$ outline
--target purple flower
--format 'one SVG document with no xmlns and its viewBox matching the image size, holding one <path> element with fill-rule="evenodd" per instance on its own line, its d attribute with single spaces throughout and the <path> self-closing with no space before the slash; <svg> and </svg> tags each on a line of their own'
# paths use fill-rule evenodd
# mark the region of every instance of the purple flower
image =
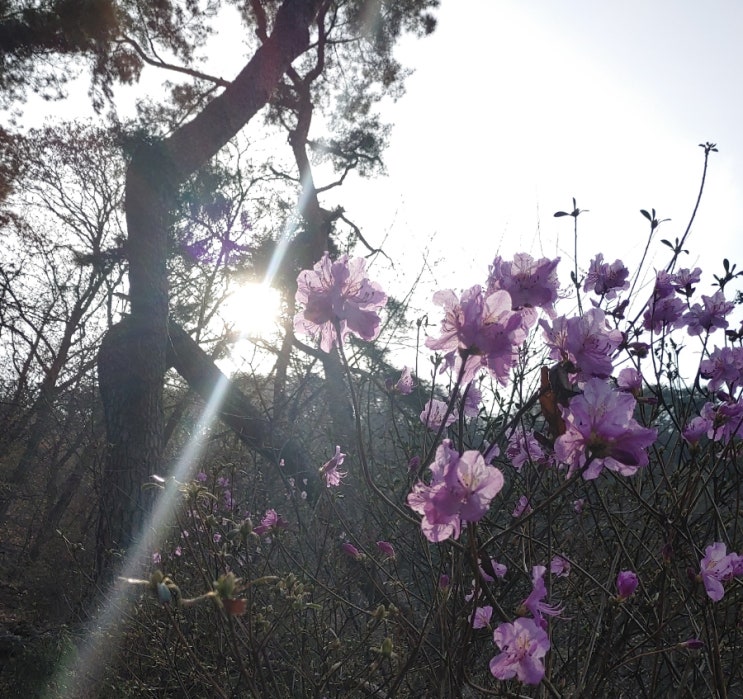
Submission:
<svg viewBox="0 0 743 699">
<path fill-rule="evenodd" d="M 692 446 L 695 446 L 700 441 L 701 437 L 707 433 L 712 426 L 710 421 L 700 416 L 697 416 L 690 421 L 683 431 L 682 434 L 683 439 Z"/>
<path fill-rule="evenodd" d="M 618 592 L 618 600 L 625 600 L 634 594 L 638 585 L 638 577 L 633 571 L 628 570 L 624 571 L 620 571 L 616 580 L 616 585 Z"/>
<path fill-rule="evenodd" d="M 347 472 L 338 470 L 342 464 L 346 455 L 340 452 L 340 447 L 336 445 L 336 450 L 334 456 L 328 461 L 320 467 L 319 472 L 325 479 L 327 488 L 340 486 L 341 479 L 347 475 Z"/>
<path fill-rule="evenodd" d="M 491 606 L 476 607 L 474 613 L 472 620 L 472 628 L 475 629 L 485 628 L 489 626 L 493 611 L 493 607 Z"/>
<path fill-rule="evenodd" d="M 274 530 L 285 528 L 289 525 L 274 509 L 268 509 L 261 521 L 260 525 L 256 526 L 253 531 L 260 536 Z"/>
<path fill-rule="evenodd" d="M 152 560 L 153 564 L 158 565 L 161 563 L 161 555 L 159 551 L 156 551 L 152 553 Z"/>
<path fill-rule="evenodd" d="M 573 363 L 584 378 L 593 377 L 606 378 L 612 373 L 612 355 L 623 340 L 623 334 L 618 330 L 609 328 L 606 322 L 604 312 L 600 309 L 594 308 L 586 311 L 583 316 L 566 319 L 564 315 L 554 320 L 551 327 L 545 320 L 541 321 L 547 346 L 551 348 L 550 357 L 558 362 L 569 361 Z"/>
<path fill-rule="evenodd" d="M 496 559 L 490 559 L 488 567 L 491 572 L 486 572 L 481 562 L 478 567 L 481 578 L 487 582 L 494 582 L 495 578 L 503 578 L 507 572 L 507 566 L 503 564 L 498 563 Z M 495 577 L 494 577 L 489 573 L 493 573 Z"/>
<path fill-rule="evenodd" d="M 525 513 L 529 514 L 532 510 L 528 497 L 524 495 L 521 495 L 512 513 L 512 517 L 516 518 L 520 517 L 520 516 Z"/>
<path fill-rule="evenodd" d="M 524 684 L 536 685 L 543 679 L 545 672 L 542 660 L 550 647 L 549 639 L 545 631 L 534 620 L 526 618 L 520 618 L 511 623 L 501 624 L 494 632 L 494 641 L 500 650 L 500 654 L 491 659 L 489 666 L 491 672 L 495 678 L 502 680 L 510 679 L 516 676 Z"/>
<path fill-rule="evenodd" d="M 632 367 L 626 367 L 620 371 L 617 377 L 617 385 L 620 390 L 626 392 L 633 394 L 636 397 L 640 395 L 642 388 L 642 376 L 639 371 Z"/>
<path fill-rule="evenodd" d="M 707 421 L 709 425 L 707 436 L 712 440 L 726 443 L 736 436 L 743 437 L 743 399 L 736 401 L 729 401 L 716 406 L 708 401 L 702 408 L 701 417 Z"/>
<path fill-rule="evenodd" d="M 680 644 L 681 646 L 690 650 L 698 650 L 704 647 L 704 642 L 696 638 L 692 638 L 685 641 Z"/>
<path fill-rule="evenodd" d="M 571 570 L 571 563 L 561 556 L 554 556 L 550 564 L 550 573 L 558 577 L 569 577 Z"/>
<path fill-rule="evenodd" d="M 544 582 L 545 566 L 538 565 L 533 567 L 532 574 L 532 580 L 533 588 L 531 593 L 524 601 L 521 606 L 530 613 L 535 620 L 544 628 L 546 628 L 546 621 L 543 615 L 552 616 L 559 616 L 563 608 L 550 605 L 542 601 L 547 595 L 546 586 Z"/>
<path fill-rule="evenodd" d="M 405 366 L 402 371 L 401 375 L 396 384 L 394 384 L 393 389 L 402 395 L 408 395 L 412 393 L 414 386 L 414 382 L 412 376 L 410 367 Z"/>
<path fill-rule="evenodd" d="M 604 296 L 608 299 L 616 298 L 616 290 L 624 290 L 630 287 L 627 279 L 630 272 L 618 258 L 612 265 L 603 262 L 603 254 L 599 252 L 589 265 L 589 270 L 584 283 L 583 290 L 587 292 L 591 291 L 600 296 Z"/>
<path fill-rule="evenodd" d="M 443 590 L 448 588 L 450 584 L 450 579 L 449 575 L 445 574 L 441 574 L 439 578 L 439 588 Z"/>
<path fill-rule="evenodd" d="M 548 460 L 541 446 L 534 436 L 532 431 L 525 432 L 519 428 L 511 434 L 506 451 L 506 455 L 511 461 L 514 468 L 518 471 L 527 463 L 544 463 Z"/>
<path fill-rule="evenodd" d="M 207 475 L 205 472 L 201 471 L 196 475 L 196 480 L 199 482 L 203 483 L 207 481 Z"/>
<path fill-rule="evenodd" d="M 445 316 L 441 325 L 441 336 L 437 339 L 430 337 L 425 341 L 428 348 L 445 352 L 446 363 L 442 369 L 453 366 L 458 374 L 461 367 L 461 361 L 465 361 L 462 384 L 470 382 L 482 368 L 487 368 L 503 386 L 507 384 L 511 368 L 515 365 L 518 357 L 518 348 L 526 337 L 519 314 L 511 311 L 511 296 L 505 291 L 497 291 L 484 298 L 480 285 L 476 285 L 463 293 L 460 301 L 452 290 L 437 291 L 434 295 L 434 302 L 445 307 Z"/>
<path fill-rule="evenodd" d="M 370 281 L 365 275 L 365 261 L 362 257 L 349 259 L 346 254 L 333 263 L 326 252 L 313 269 L 300 272 L 297 281 L 296 301 L 305 306 L 294 318 L 294 331 L 312 336 L 319 334 L 321 349 L 328 353 L 335 346 L 343 343 L 348 334 L 352 333 L 368 341 L 375 339 L 379 332 L 381 321 L 376 311 L 386 305 L 387 297 L 378 284 Z M 337 337 L 337 326 L 340 330 L 340 338 Z"/>
<path fill-rule="evenodd" d="M 234 503 L 232 494 L 230 490 L 225 490 L 223 493 L 223 502 L 226 509 L 231 510 Z"/>
<path fill-rule="evenodd" d="M 500 449 L 496 441 L 491 444 L 484 440 L 482 445 L 485 449 L 483 455 L 484 461 L 488 464 L 492 463 L 493 460 L 500 455 Z"/>
<path fill-rule="evenodd" d="M 499 290 L 506 290 L 511 296 L 513 310 L 542 307 L 552 318 L 555 314 L 554 304 L 558 299 L 559 282 L 556 271 L 560 258 L 552 260 L 545 258 L 534 260 L 529 254 L 519 253 L 514 256 L 514 261 L 504 261 L 499 255 L 495 258 L 490 268 L 487 290 L 489 294 Z"/>
<path fill-rule="evenodd" d="M 462 408 L 462 412 L 465 417 L 476 417 L 479 413 L 480 405 L 482 401 L 482 392 L 472 383 L 470 383 L 466 391 L 465 399 Z"/>
<path fill-rule="evenodd" d="M 725 542 L 716 542 L 705 549 L 705 555 L 700 562 L 700 575 L 707 594 L 715 602 L 720 601 L 724 595 L 723 582 L 729 579 L 733 574 L 732 558 L 733 554 L 727 554 Z"/>
<path fill-rule="evenodd" d="M 376 544 L 378 550 L 389 558 L 394 559 L 396 558 L 396 554 L 394 548 L 391 543 L 384 541 L 377 541 Z"/>
<path fill-rule="evenodd" d="M 673 296 L 666 296 L 658 297 L 654 296 L 648 303 L 648 307 L 643 316 L 644 327 L 649 330 L 657 334 L 661 333 L 665 329 L 669 330 L 682 326 L 684 322 L 682 316 L 684 309 L 684 304 L 682 300 Z"/>
<path fill-rule="evenodd" d="M 582 514 L 585 503 L 585 499 L 584 498 L 580 498 L 573 501 L 573 507 L 574 511 L 578 514 Z"/>
<path fill-rule="evenodd" d="M 448 405 L 442 401 L 435 399 L 431 399 L 425 405 L 423 410 L 420 415 L 421 422 L 429 429 L 433 431 L 438 431 L 444 419 Z M 452 410 L 446 419 L 445 426 L 449 426 L 459 418 L 456 410 Z"/>
<path fill-rule="evenodd" d="M 715 348 L 708 359 L 703 360 L 700 364 L 700 373 L 702 377 L 709 380 L 708 387 L 709 391 L 716 391 L 724 385 L 730 394 L 743 384 L 743 346 Z"/>
<path fill-rule="evenodd" d="M 701 268 L 697 267 L 692 271 L 687 268 L 680 269 L 672 278 L 671 284 L 676 292 L 688 297 L 692 295 L 694 291 L 694 284 L 699 283 L 701 275 Z"/>
<path fill-rule="evenodd" d="M 587 466 L 582 476 L 586 480 L 595 479 L 604 467 L 629 477 L 648 463 L 646 448 L 654 442 L 657 436 L 657 430 L 643 427 L 634 420 L 633 413 L 636 402 L 632 394 L 614 392 L 607 383 L 598 379 L 591 379 L 585 384 L 584 393 L 572 398 L 567 409 L 562 409 L 567 431 L 555 441 L 555 455 L 561 461 L 569 465 L 568 477 L 577 469 Z"/>
<path fill-rule="evenodd" d="M 364 559 L 364 554 L 359 551 L 352 543 L 348 542 L 341 543 L 341 548 L 344 553 L 351 558 L 358 561 Z"/>
<path fill-rule="evenodd" d="M 720 289 L 712 296 L 702 295 L 703 306 L 695 303 L 683 317 L 688 326 L 687 331 L 692 336 L 701 334 L 705 332 L 710 333 L 719 328 L 726 329 L 729 324 L 725 318 L 735 307 L 734 303 L 726 301 L 723 293 Z"/>
<path fill-rule="evenodd" d="M 451 447 L 451 440 L 444 440 L 437 450 L 434 463 L 429 467 L 432 474 L 431 482 L 427 485 L 419 481 L 408 496 L 407 503 L 417 513 L 423 515 L 421 525 L 423 534 L 430 542 L 439 542 L 451 537 L 458 538 L 462 521 L 471 522 L 479 521 L 487 511 L 491 501 L 504 485 L 503 476 L 497 468 L 487 465 L 479 451 L 467 450 L 461 455 Z"/>
</svg>

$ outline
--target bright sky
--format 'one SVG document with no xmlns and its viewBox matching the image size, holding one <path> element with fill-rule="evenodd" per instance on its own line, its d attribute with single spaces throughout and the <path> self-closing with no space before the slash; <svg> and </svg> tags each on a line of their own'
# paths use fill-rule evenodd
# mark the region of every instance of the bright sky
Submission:
<svg viewBox="0 0 743 699">
<path fill-rule="evenodd" d="M 723 256 L 743 265 L 743 93 L 739 74 L 743 64 L 743 3 L 739 0 L 623 0 L 619 2 L 583 0 L 442 0 L 437 31 L 430 38 L 404 40 L 398 54 L 404 65 L 414 69 L 404 98 L 386 106 L 385 116 L 394 126 L 385 160 L 390 177 L 373 181 L 349 180 L 323 200 L 326 206 L 341 204 L 373 245 L 381 245 L 396 263 L 393 275 L 378 269 L 388 292 L 403 298 L 422 268 L 425 249 L 431 266 L 414 301 L 419 308 L 438 314 L 429 299 L 435 287 L 464 288 L 483 281 L 489 264 L 498 252 L 507 258 L 519 251 L 563 258 L 561 277 L 566 284 L 573 261 L 572 218 L 553 219 L 554 211 L 570 209 L 572 196 L 587 213 L 579 218 L 579 265 L 583 270 L 598 251 L 610 262 L 619 256 L 631 269 L 641 260 L 649 226 L 638 210 L 655 208 L 661 218 L 673 219 L 662 225 L 651 248 L 648 270 L 666 265 L 671 252 L 657 241 L 683 235 L 698 192 L 703 156 L 699 143 L 717 142 L 720 152 L 712 154 L 705 196 L 687 247 L 692 252 L 680 265 L 705 269 L 701 291 L 710 293 L 711 272 L 720 273 Z M 244 37 L 235 21 L 217 39 L 231 49 L 220 56 L 211 55 L 209 69 L 229 79 L 237 71 Z"/>
<path fill-rule="evenodd" d="M 408 93 L 387 112 L 393 124 L 392 145 L 386 156 L 389 179 L 363 185 L 358 203 L 347 205 L 371 241 L 379 242 L 386 232 L 385 250 L 412 272 L 417 258 L 409 251 L 430 247 L 442 285 L 464 288 L 480 281 L 497 250 L 507 257 L 521 250 L 537 255 L 562 255 L 564 280 L 572 263 L 572 218 L 553 219 L 556 210 L 570 210 L 572 196 L 588 213 L 579 218 L 579 263 L 583 269 L 596 252 L 637 265 L 646 241 L 649 226 L 638 210 L 656 208 L 660 217 L 673 219 L 661 227 L 658 239 L 683 235 L 697 195 L 703 160 L 702 141 L 716 141 L 720 152 L 712 155 L 705 196 L 688 244 L 691 254 L 680 264 L 720 272 L 724 255 L 743 264 L 741 226 L 743 211 L 743 100 L 739 72 L 743 64 L 743 4 L 738 1 L 628 0 L 616 3 L 587 0 L 443 0 L 436 34 L 424 40 L 406 41 L 398 55 L 417 72 L 408 81 Z M 657 244 L 651 248 L 657 268 L 666 264 L 670 250 Z"/>
</svg>

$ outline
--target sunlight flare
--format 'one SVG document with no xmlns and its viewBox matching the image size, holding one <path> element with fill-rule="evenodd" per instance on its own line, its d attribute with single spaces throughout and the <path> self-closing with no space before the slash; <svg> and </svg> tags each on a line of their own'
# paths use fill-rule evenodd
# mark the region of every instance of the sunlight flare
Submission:
<svg viewBox="0 0 743 699">
<path fill-rule="evenodd" d="M 280 295 L 278 291 L 266 284 L 254 283 L 247 283 L 241 285 L 230 295 L 223 305 L 221 312 L 222 316 L 228 323 L 233 324 L 243 337 L 265 337 L 275 332 L 280 310 Z"/>
</svg>

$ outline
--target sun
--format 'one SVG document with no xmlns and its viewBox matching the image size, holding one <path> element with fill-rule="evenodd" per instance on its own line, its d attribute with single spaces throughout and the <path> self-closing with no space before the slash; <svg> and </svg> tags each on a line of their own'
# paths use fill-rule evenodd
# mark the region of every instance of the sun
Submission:
<svg viewBox="0 0 743 699">
<path fill-rule="evenodd" d="M 224 320 L 235 326 L 242 336 L 247 338 L 258 337 L 264 338 L 276 332 L 280 309 L 280 296 L 277 290 L 265 284 L 257 283 L 245 283 L 236 288 L 222 305 L 220 312 Z"/>
</svg>

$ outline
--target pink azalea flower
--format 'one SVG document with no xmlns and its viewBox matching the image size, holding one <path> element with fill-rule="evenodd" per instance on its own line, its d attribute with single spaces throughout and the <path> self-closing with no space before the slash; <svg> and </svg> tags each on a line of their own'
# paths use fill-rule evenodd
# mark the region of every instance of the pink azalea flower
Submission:
<svg viewBox="0 0 743 699">
<path fill-rule="evenodd" d="M 393 387 L 395 391 L 402 395 L 408 395 L 412 393 L 414 386 L 414 382 L 412 376 L 410 367 L 405 366 L 403 369 L 400 377 Z"/>
<path fill-rule="evenodd" d="M 556 270 L 560 257 L 553 260 L 546 258 L 535 260 L 528 254 L 519 253 L 514 256 L 514 261 L 504 261 L 499 255 L 495 258 L 490 268 L 487 288 L 489 293 L 499 290 L 505 290 L 511 295 L 513 310 L 542 307 L 550 317 L 555 317 L 554 304 L 558 299 L 559 282 Z"/>
<path fill-rule="evenodd" d="M 708 387 L 709 391 L 716 391 L 724 385 L 731 394 L 743 384 L 743 346 L 715 348 L 708 359 L 703 360 L 700 364 L 700 373 L 702 377 L 709 380 Z"/>
<path fill-rule="evenodd" d="M 638 585 L 638 577 L 633 571 L 628 570 L 624 571 L 620 571 L 616 580 L 616 584 L 619 600 L 625 600 L 634 594 Z"/>
<path fill-rule="evenodd" d="M 507 572 L 507 566 L 503 564 L 498 563 L 496 559 L 490 559 L 488 569 L 493 573 L 495 577 L 488 572 L 487 573 L 481 563 L 478 567 L 481 578 L 487 582 L 494 582 L 495 578 L 504 578 Z"/>
<path fill-rule="evenodd" d="M 682 432 L 683 439 L 692 446 L 695 446 L 705 434 L 709 431 L 712 426 L 709 420 L 699 416 L 697 416 L 691 420 Z"/>
<path fill-rule="evenodd" d="M 596 479 L 604 467 L 629 477 L 648 463 L 646 448 L 654 442 L 657 436 L 657 430 L 643 427 L 634 420 L 633 413 L 636 402 L 631 394 L 613 391 L 607 383 L 598 379 L 590 379 L 585 385 L 583 394 L 571 398 L 568 409 L 562 409 L 567 431 L 555 441 L 555 455 L 561 461 L 569 465 L 568 477 L 576 470 L 589 464 L 583 473 L 584 480 Z"/>
<path fill-rule="evenodd" d="M 680 327 L 684 324 L 682 316 L 685 307 L 683 301 L 676 297 L 672 296 L 654 297 L 648 302 L 648 307 L 643 316 L 643 324 L 646 329 L 658 334 L 665 330 L 669 330 Z"/>
<path fill-rule="evenodd" d="M 598 253 L 596 257 L 591 261 L 587 275 L 584 282 L 583 290 L 587 292 L 591 291 L 598 295 L 611 299 L 615 298 L 618 290 L 625 290 L 629 288 L 629 271 L 618 258 L 612 265 L 603 262 L 603 253 Z"/>
<path fill-rule="evenodd" d="M 467 388 L 463 406 L 462 407 L 462 412 L 465 417 L 475 417 L 479 414 L 480 406 L 482 402 L 482 392 L 471 382 Z"/>
<path fill-rule="evenodd" d="M 429 541 L 439 542 L 451 537 L 458 538 L 462 522 L 478 522 L 487 511 L 491 501 L 504 485 L 503 475 L 497 468 L 487 465 L 479 451 L 467 450 L 461 455 L 451 447 L 451 440 L 444 440 L 437 450 L 434 463 L 429 467 L 432 474 L 431 484 L 416 483 L 407 499 L 408 505 L 417 513 L 423 515 L 421 525 L 423 534 Z"/>
<path fill-rule="evenodd" d="M 471 381 L 482 368 L 487 368 L 502 385 L 507 384 L 511 368 L 515 365 L 518 357 L 518 348 L 527 336 L 521 325 L 521 316 L 511 310 L 511 296 L 505 291 L 497 291 L 485 297 L 480 286 L 476 285 L 463 293 L 460 300 L 452 290 L 437 291 L 434 295 L 434 302 L 445 307 L 445 316 L 441 325 L 441 336 L 436 339 L 430 336 L 426 342 L 428 348 L 445 352 L 446 363 L 443 368 L 453 367 L 458 376 L 464 358 L 465 364 L 462 380 L 462 385 Z"/>
<path fill-rule="evenodd" d="M 376 545 L 380 552 L 387 556 L 388 558 L 395 559 L 396 555 L 394 548 L 391 543 L 384 541 L 377 541 Z"/>
<path fill-rule="evenodd" d="M 639 371 L 632 367 L 626 367 L 620 371 L 617 377 L 617 385 L 620 390 L 626 392 L 633 394 L 636 398 L 641 393 L 642 387 L 642 376 Z"/>
<path fill-rule="evenodd" d="M 729 401 L 716 406 L 709 402 L 702 407 L 701 416 L 709 425 L 707 436 L 714 441 L 728 442 L 734 437 L 743 437 L 743 399 L 736 401 Z"/>
<path fill-rule="evenodd" d="M 705 555 L 700 562 L 700 575 L 707 594 L 714 602 L 720 601 L 724 595 L 723 582 L 733 576 L 733 554 L 727 554 L 725 542 L 716 542 L 705 549 Z"/>
<path fill-rule="evenodd" d="M 503 680 L 510 679 L 516 676 L 524 684 L 536 685 L 543 679 L 545 672 L 542 660 L 551 646 L 546 632 L 534 620 L 526 618 L 520 618 L 511 623 L 501 624 L 494 632 L 494 642 L 502 652 L 490 660 L 489 668 L 495 678 Z"/>
<path fill-rule="evenodd" d="M 719 328 L 726 329 L 729 324 L 725 317 L 735 308 L 735 304 L 726 300 L 723 292 L 719 290 L 713 296 L 702 296 L 703 305 L 694 304 L 688 312 L 682 318 L 687 324 L 687 332 L 692 336 L 701 334 L 705 332 L 710 333 Z"/>
<path fill-rule="evenodd" d="M 476 607 L 472 620 L 472 628 L 475 629 L 486 628 L 489 626 L 493 611 L 493 607 L 491 606 Z"/>
<path fill-rule="evenodd" d="M 444 419 L 448 407 L 446 403 L 437 399 L 431 399 L 425 405 L 423 410 L 420 415 L 421 422 L 429 429 L 433 431 L 438 431 Z M 445 426 L 449 426 L 458 419 L 458 414 L 456 410 L 452 410 L 446 419 Z"/>
<path fill-rule="evenodd" d="M 387 297 L 378 284 L 370 281 L 365 275 L 365 261 L 362 257 L 349 259 L 346 254 L 333 263 L 327 252 L 313 269 L 300 272 L 297 281 L 296 301 L 305 307 L 294 318 L 294 332 L 313 336 L 320 335 L 320 346 L 323 351 L 330 352 L 333 347 L 343 343 L 348 334 L 352 333 L 368 341 L 376 339 L 382 321 L 377 313 L 386 303 Z M 338 338 L 336 326 L 340 328 L 340 338 Z"/>
<path fill-rule="evenodd" d="M 342 464 L 346 455 L 340 452 L 340 447 L 336 445 L 336 450 L 334 456 L 319 469 L 320 473 L 325 479 L 326 483 L 326 487 L 339 487 L 341 479 L 347 475 L 347 472 L 338 470 Z"/>
<path fill-rule="evenodd" d="M 532 580 L 533 588 L 531 593 L 524 601 L 521 606 L 530 613 L 535 620 L 544 628 L 546 628 L 546 621 L 543 615 L 552 616 L 559 616 L 563 608 L 550 605 L 542 601 L 547 595 L 547 590 L 544 582 L 545 566 L 538 565 L 533 567 L 532 574 Z"/>
<path fill-rule="evenodd" d="M 530 513 L 533 509 L 530 504 L 528 497 L 524 495 L 521 495 L 512 513 L 512 517 L 516 518 L 520 517 L 523 513 Z"/>
<path fill-rule="evenodd" d="M 623 335 L 620 330 L 612 329 L 607 325 L 604 312 L 597 307 L 586 311 L 583 316 L 572 317 L 567 319 L 563 316 L 555 319 L 551 326 L 544 320 L 540 320 L 547 346 L 551 348 L 550 357 L 558 362 L 569 361 L 575 366 L 582 377 L 593 377 L 606 378 L 612 373 L 612 356 L 623 340 Z"/>
<path fill-rule="evenodd" d="M 273 509 L 268 509 L 261 521 L 260 525 L 256 526 L 253 531 L 260 536 L 274 530 L 285 528 L 289 524 Z"/>
<path fill-rule="evenodd" d="M 687 268 L 682 268 L 674 275 L 671 282 L 673 287 L 676 292 L 688 297 L 692 295 L 694 291 L 694 284 L 699 283 L 701 276 L 702 269 L 697 267 L 692 271 Z"/>
<path fill-rule="evenodd" d="M 364 559 L 364 554 L 359 551 L 352 543 L 348 542 L 341 543 L 341 548 L 344 553 L 351 558 L 358 561 Z"/>
<path fill-rule="evenodd" d="M 569 577 L 571 570 L 571 566 L 570 562 L 558 555 L 554 556 L 550 564 L 550 573 L 558 577 Z"/>
<path fill-rule="evenodd" d="M 525 432 L 519 428 L 511 434 L 506 451 L 506 455 L 511 461 L 514 468 L 518 471 L 527 463 L 547 463 L 547 458 L 541 446 L 534 436 L 532 431 Z"/>
</svg>

